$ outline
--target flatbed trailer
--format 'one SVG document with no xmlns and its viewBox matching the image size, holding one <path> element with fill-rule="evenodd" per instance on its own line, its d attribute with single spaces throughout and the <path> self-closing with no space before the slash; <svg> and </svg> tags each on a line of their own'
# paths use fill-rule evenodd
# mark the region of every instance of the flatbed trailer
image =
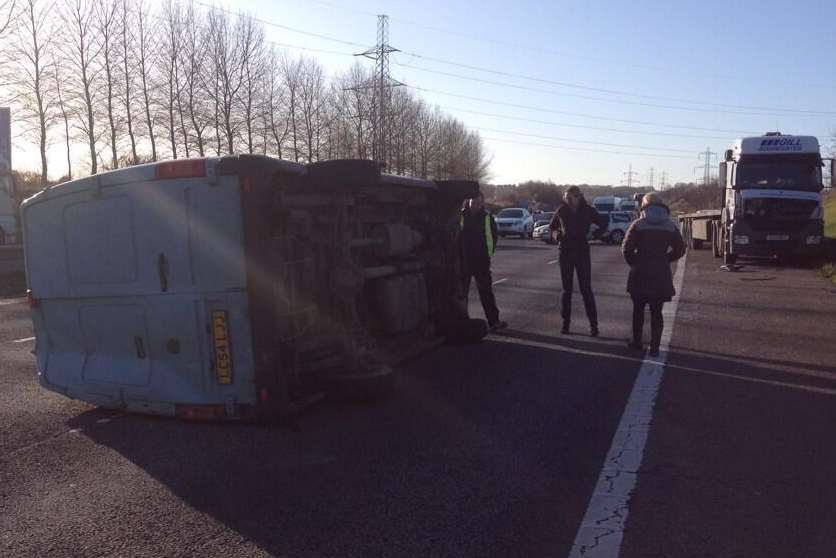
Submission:
<svg viewBox="0 0 836 558">
<path fill-rule="evenodd" d="M 721 210 L 703 210 L 695 213 L 687 214 L 678 216 L 682 234 L 687 246 L 692 249 L 702 249 L 704 244 L 711 244 L 715 255 L 719 257 L 719 246 L 717 246 L 715 241 L 720 238 L 721 234 L 719 231 L 720 222 L 722 213 Z"/>
</svg>

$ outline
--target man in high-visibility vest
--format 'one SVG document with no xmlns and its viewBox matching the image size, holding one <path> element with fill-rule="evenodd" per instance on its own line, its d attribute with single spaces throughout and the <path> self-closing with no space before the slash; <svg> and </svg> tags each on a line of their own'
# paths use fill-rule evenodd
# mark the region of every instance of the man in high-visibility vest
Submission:
<svg viewBox="0 0 836 558">
<path fill-rule="evenodd" d="M 499 319 L 499 311 L 497 307 L 492 287 L 491 260 L 496 248 L 498 233 L 497 226 L 492 215 L 484 209 L 484 201 L 481 193 L 478 197 L 468 200 L 465 208 L 462 212 L 461 227 L 462 248 L 463 252 L 466 277 L 465 292 L 469 292 L 471 279 L 475 279 L 480 299 L 490 330 L 496 330 L 506 327 L 507 323 Z"/>
</svg>

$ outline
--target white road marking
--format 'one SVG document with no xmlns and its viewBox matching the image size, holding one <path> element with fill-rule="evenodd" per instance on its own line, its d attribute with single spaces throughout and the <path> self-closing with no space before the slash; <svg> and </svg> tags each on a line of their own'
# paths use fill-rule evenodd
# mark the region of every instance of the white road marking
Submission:
<svg viewBox="0 0 836 558">
<path fill-rule="evenodd" d="M 23 338 L 10 341 L 13 343 L 25 343 L 30 342 L 35 340 L 35 337 L 26 337 L 28 338 Z"/>
<path fill-rule="evenodd" d="M 26 298 L 18 298 L 16 299 L 0 299 L 0 306 L 10 305 L 23 303 L 26 302 Z"/>
<path fill-rule="evenodd" d="M 507 281 L 509 279 L 507 278 L 504 278 L 497 280 L 492 283 L 493 285 L 497 285 Z"/>
<path fill-rule="evenodd" d="M 663 311 L 665 322 L 659 357 L 647 357 L 643 361 L 605 460 L 569 555 L 570 558 L 619 558 L 629 508 L 629 502 L 635 488 L 652 420 L 655 403 L 664 371 L 679 298 L 681 294 L 686 261 L 684 256 L 679 262 L 674 279 L 677 294 Z"/>
<path fill-rule="evenodd" d="M 553 265 L 558 263 L 559 261 L 559 259 L 555 259 L 553 260 L 549 261 L 548 260 L 547 265 Z"/>
</svg>

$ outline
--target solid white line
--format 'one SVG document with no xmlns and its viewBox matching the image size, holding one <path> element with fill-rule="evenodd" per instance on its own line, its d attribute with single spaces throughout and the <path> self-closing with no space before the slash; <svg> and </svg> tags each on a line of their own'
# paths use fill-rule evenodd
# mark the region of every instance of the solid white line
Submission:
<svg viewBox="0 0 836 558">
<path fill-rule="evenodd" d="M 558 263 L 559 261 L 559 259 L 555 259 L 547 262 L 547 265 L 553 265 Z"/>
<path fill-rule="evenodd" d="M 24 343 L 32 341 L 36 340 L 35 339 L 35 337 L 26 337 L 28 338 L 23 338 L 11 341 L 13 343 Z"/>
<path fill-rule="evenodd" d="M 504 282 L 508 280 L 508 278 L 504 278 L 497 280 L 492 283 L 493 285 L 497 285 Z"/>
<path fill-rule="evenodd" d="M 629 507 L 629 502 L 636 484 L 652 420 L 655 403 L 664 371 L 679 299 L 681 293 L 687 257 L 683 257 L 678 264 L 674 280 L 677 294 L 664 309 L 665 325 L 662 338 L 659 357 L 646 357 L 642 363 L 604 463 L 570 552 L 569 558 L 619 558 Z"/>
</svg>

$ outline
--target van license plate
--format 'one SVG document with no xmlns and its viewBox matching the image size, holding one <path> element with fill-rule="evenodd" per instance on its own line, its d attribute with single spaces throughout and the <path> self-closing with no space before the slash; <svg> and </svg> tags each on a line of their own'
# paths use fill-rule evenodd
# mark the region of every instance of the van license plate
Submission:
<svg viewBox="0 0 836 558">
<path fill-rule="evenodd" d="M 228 385 L 232 383 L 232 358 L 229 341 L 228 320 L 227 310 L 216 310 L 212 312 L 212 326 L 215 354 L 216 371 L 218 383 L 224 385 Z"/>
<path fill-rule="evenodd" d="M 789 240 L 789 235 L 778 234 L 774 234 L 772 235 L 767 235 L 767 237 L 766 237 L 768 241 L 785 241 Z"/>
</svg>

